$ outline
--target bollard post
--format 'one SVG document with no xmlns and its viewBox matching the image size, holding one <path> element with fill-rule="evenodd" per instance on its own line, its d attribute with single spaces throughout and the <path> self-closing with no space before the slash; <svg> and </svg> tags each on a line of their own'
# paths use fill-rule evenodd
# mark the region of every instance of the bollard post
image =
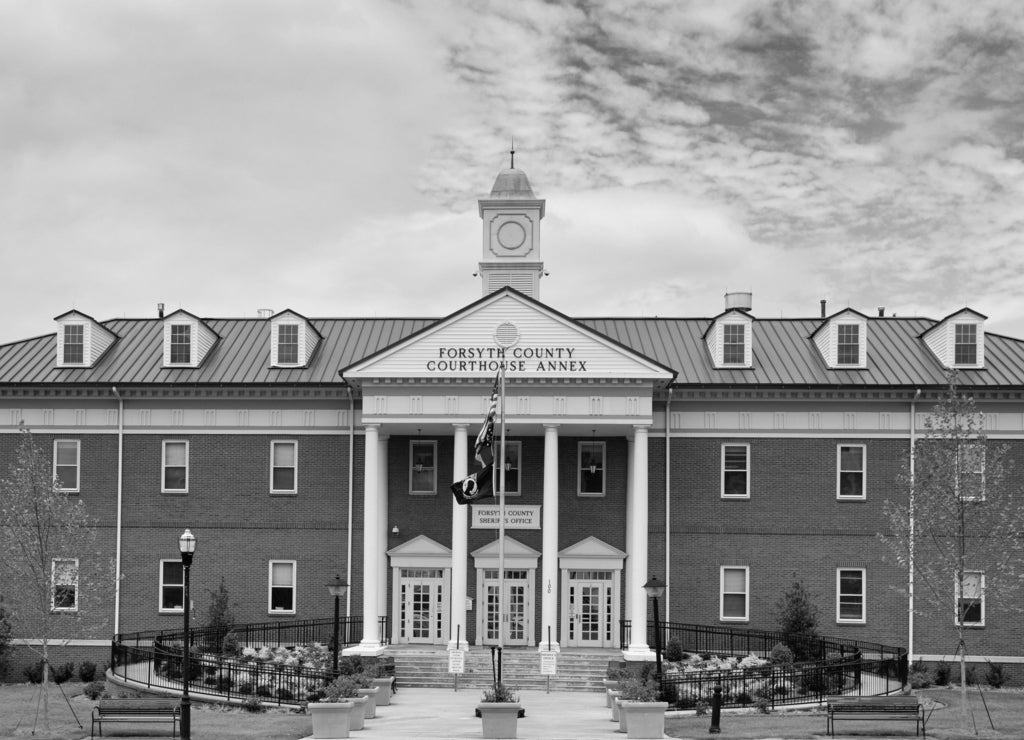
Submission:
<svg viewBox="0 0 1024 740">
<path fill-rule="evenodd" d="M 712 703 L 711 718 L 711 725 L 709 729 L 709 733 L 716 734 L 721 732 L 720 725 L 720 721 L 722 698 L 722 688 L 721 684 L 715 684 L 711 705 Z"/>
</svg>

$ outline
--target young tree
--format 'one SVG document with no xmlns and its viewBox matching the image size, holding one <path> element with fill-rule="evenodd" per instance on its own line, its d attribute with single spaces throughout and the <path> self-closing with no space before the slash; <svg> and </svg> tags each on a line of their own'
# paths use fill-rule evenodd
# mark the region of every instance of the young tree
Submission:
<svg viewBox="0 0 1024 740">
<path fill-rule="evenodd" d="M 55 480 L 49 458 L 39 448 L 28 430 L 22 427 L 15 461 L 0 484 L 0 588 L 16 634 L 32 641 L 29 645 L 43 660 L 42 687 L 44 725 L 48 725 L 49 646 L 73 634 L 77 636 L 97 631 L 105 624 L 104 593 L 114 583 L 111 559 L 102 555 L 98 549 L 96 524 L 80 499 L 61 490 L 60 482 Z M 83 623 L 86 614 L 90 618 L 87 628 Z"/>
<path fill-rule="evenodd" d="M 952 618 L 957 633 L 960 662 L 962 722 L 967 729 L 966 675 L 967 638 L 971 627 L 980 624 L 986 604 L 997 603 L 1001 612 L 1011 609 L 1024 572 L 1024 499 L 1008 488 L 1009 459 L 1006 445 L 990 445 L 984 431 L 984 418 L 971 397 L 961 393 L 953 372 L 946 394 L 925 420 L 923 433 L 898 480 L 906 500 L 884 504 L 890 530 L 880 535 L 896 562 L 906 568 L 914 596 L 914 612 L 943 622 Z"/>
<path fill-rule="evenodd" d="M 786 643 L 793 652 L 794 658 L 798 661 L 806 660 L 817 656 L 817 633 L 819 611 L 812 598 L 801 580 L 794 580 L 790 586 L 782 595 L 776 603 L 776 618 L 782 632 L 786 634 Z"/>
</svg>

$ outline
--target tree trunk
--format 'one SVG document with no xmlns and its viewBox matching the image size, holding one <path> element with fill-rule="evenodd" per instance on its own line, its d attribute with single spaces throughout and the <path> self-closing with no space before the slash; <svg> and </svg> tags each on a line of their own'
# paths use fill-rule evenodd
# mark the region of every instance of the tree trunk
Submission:
<svg viewBox="0 0 1024 740">
<path fill-rule="evenodd" d="M 48 699 L 49 664 L 48 657 L 48 639 L 44 636 L 42 643 L 42 653 L 43 659 L 41 684 L 43 711 L 43 728 L 49 733 L 50 729 Z"/>
</svg>

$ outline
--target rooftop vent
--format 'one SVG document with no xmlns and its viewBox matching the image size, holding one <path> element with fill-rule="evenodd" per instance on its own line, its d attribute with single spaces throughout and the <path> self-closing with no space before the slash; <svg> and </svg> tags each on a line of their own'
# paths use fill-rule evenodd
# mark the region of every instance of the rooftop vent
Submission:
<svg viewBox="0 0 1024 740">
<path fill-rule="evenodd" d="M 745 311 L 751 311 L 752 307 L 752 292 L 731 292 L 725 294 L 725 310 L 739 309 Z"/>
<path fill-rule="evenodd" d="M 257 310 L 257 314 L 258 318 L 263 319 L 269 319 L 273 314 L 273 310 L 269 308 L 261 308 Z"/>
</svg>

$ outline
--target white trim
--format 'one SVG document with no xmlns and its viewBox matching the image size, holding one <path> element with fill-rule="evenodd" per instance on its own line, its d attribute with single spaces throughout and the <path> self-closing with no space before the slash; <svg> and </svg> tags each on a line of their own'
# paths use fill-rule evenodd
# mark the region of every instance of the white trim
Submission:
<svg viewBox="0 0 1024 740">
<path fill-rule="evenodd" d="M 270 458 L 269 462 L 270 468 L 269 490 L 272 495 L 296 495 L 298 490 L 298 440 L 275 439 L 270 441 Z M 291 445 L 293 450 L 292 466 L 293 476 L 292 487 L 289 489 L 278 489 L 274 488 L 274 473 L 276 469 L 274 455 L 276 445 Z M 280 466 L 283 470 L 286 466 Z"/>
<path fill-rule="evenodd" d="M 430 439 L 410 439 L 408 449 L 408 491 L 410 495 L 417 496 L 436 496 L 438 491 L 437 480 L 438 468 L 437 441 Z M 414 456 L 414 447 L 418 445 L 423 446 L 430 446 L 432 449 L 432 482 L 430 490 L 414 490 L 414 473 L 423 471 L 416 471 L 413 464 Z"/>
<path fill-rule="evenodd" d="M 836 571 L 836 622 L 840 624 L 866 624 L 866 597 L 867 593 L 866 574 L 866 568 L 858 568 L 838 567 Z M 844 572 L 858 572 L 860 575 L 860 582 L 861 586 L 860 595 L 860 618 L 843 618 L 841 615 L 841 574 Z"/>
<path fill-rule="evenodd" d="M 976 655 L 968 654 L 966 657 L 966 663 L 981 663 L 992 662 L 1018 664 L 1024 664 L 1024 656 L 982 655 Z M 925 654 L 915 653 L 915 661 L 919 660 L 927 662 L 934 662 L 943 661 L 948 662 L 959 661 L 961 655 L 957 654 Z"/>
<path fill-rule="evenodd" d="M 159 559 L 158 574 L 158 596 L 157 600 L 158 606 L 158 612 L 162 614 L 183 614 L 184 610 L 184 574 L 183 565 L 180 559 L 169 558 Z M 182 566 L 182 580 L 180 586 L 182 590 L 182 600 L 183 606 L 179 608 L 174 608 L 164 607 L 163 602 L 164 586 L 177 586 L 180 584 L 168 584 L 164 582 L 164 563 L 176 563 Z"/>
<path fill-rule="evenodd" d="M 592 497 L 604 497 L 607 492 L 607 448 L 605 440 L 584 439 L 577 442 L 576 470 L 577 474 L 577 496 L 585 498 Z M 582 490 L 583 484 L 582 449 L 585 444 L 599 446 L 601 451 L 601 461 L 600 465 L 602 486 L 600 492 L 585 492 Z"/>
<path fill-rule="evenodd" d="M 849 443 L 839 442 L 836 447 L 836 500 L 841 501 L 861 501 L 866 500 L 867 486 L 867 445 L 858 443 Z M 860 448 L 861 452 L 861 466 L 860 470 L 861 478 L 861 493 L 855 496 L 849 495 L 842 495 L 841 481 L 843 472 L 858 472 L 854 469 L 846 470 L 842 469 L 842 452 L 844 448 Z"/>
<path fill-rule="evenodd" d="M 276 367 L 289 368 L 304 367 L 304 327 L 299 321 L 281 321 L 272 325 L 272 365 Z M 295 341 L 296 353 L 296 360 L 293 362 L 283 362 L 280 358 L 280 332 L 283 327 L 294 327 L 296 334 Z"/>
<path fill-rule="evenodd" d="M 751 458 L 750 450 L 751 446 L 749 443 L 721 443 L 720 462 L 721 469 L 720 478 L 720 498 L 728 500 L 746 500 L 750 498 Z M 742 495 L 730 495 L 726 493 L 725 485 L 726 467 L 726 447 L 741 447 L 745 449 L 744 471 L 745 475 L 745 493 Z"/>
<path fill-rule="evenodd" d="M 984 628 L 986 623 L 985 594 L 986 587 L 985 582 L 985 575 L 983 571 L 975 570 L 965 570 L 963 574 L 965 577 L 972 574 L 980 575 L 980 587 L 981 593 L 979 601 L 980 605 L 981 617 L 980 621 L 974 622 L 963 621 L 964 628 Z M 954 625 L 958 623 L 960 606 L 960 585 L 959 580 L 954 576 Z"/>
<path fill-rule="evenodd" d="M 160 485 L 162 493 L 189 493 L 190 461 L 190 445 L 188 440 L 174 439 L 162 440 L 162 456 L 160 472 Z M 172 489 L 166 487 L 166 479 L 167 457 L 166 453 L 168 444 L 185 444 L 185 475 L 184 488 L 176 488 Z"/>
<path fill-rule="evenodd" d="M 506 485 L 505 496 L 521 497 L 522 493 L 522 476 L 523 470 L 522 447 L 522 442 L 517 440 L 515 441 L 505 441 L 506 461 L 506 465 L 508 458 L 508 451 L 514 447 L 517 451 L 516 457 L 517 463 L 517 490 L 513 491 L 508 490 L 507 485 L 507 474 L 506 477 Z M 499 475 L 499 471 L 495 471 L 495 475 Z M 495 478 L 496 485 L 499 478 Z"/>
<path fill-rule="evenodd" d="M 833 369 L 863 369 L 867 367 L 866 358 L 868 324 L 863 320 L 851 320 L 847 319 L 834 321 L 831 328 L 833 335 L 833 364 Z M 840 327 L 857 326 L 857 362 L 849 363 L 840 362 L 839 341 Z"/>
<path fill-rule="evenodd" d="M 749 622 L 750 592 L 749 566 L 729 565 L 724 565 L 720 567 L 720 621 L 729 622 Z M 744 597 L 744 615 L 740 617 L 726 616 L 724 612 L 724 605 L 726 593 L 725 588 L 725 572 L 728 570 L 742 570 L 744 574 L 744 591 L 742 592 Z M 729 594 L 736 594 L 741 592 L 730 591 Z"/>
<path fill-rule="evenodd" d="M 296 614 L 297 606 L 297 560 L 268 560 L 267 603 L 267 613 L 273 615 L 279 615 Z M 273 569 L 275 564 L 287 564 L 291 566 L 291 592 L 292 609 L 272 609 Z"/>
<path fill-rule="evenodd" d="M 54 613 L 75 613 L 79 612 L 80 602 L 79 558 L 73 558 L 57 557 L 51 559 L 50 591 L 50 610 Z M 74 602 L 73 606 L 67 607 L 60 607 L 56 606 L 56 592 L 58 585 L 74 585 Z M 74 580 L 73 584 L 57 584 L 57 562 L 65 562 L 74 564 Z"/>
<path fill-rule="evenodd" d="M 50 647 L 58 646 L 59 647 L 74 646 L 91 647 L 101 647 L 109 650 L 111 643 L 111 639 L 83 639 L 61 638 L 48 638 L 46 641 Z M 40 646 L 44 643 L 42 638 L 13 638 L 10 644 L 14 646 L 24 646 L 29 647 Z"/>
<path fill-rule="evenodd" d="M 77 486 L 73 487 L 60 487 L 59 490 L 68 493 L 79 493 L 81 489 L 81 441 L 78 439 L 58 439 L 53 440 L 53 476 L 54 480 L 58 480 L 58 464 L 57 459 L 58 455 L 57 450 L 59 444 L 72 442 L 75 446 L 75 466 Z"/>
</svg>

